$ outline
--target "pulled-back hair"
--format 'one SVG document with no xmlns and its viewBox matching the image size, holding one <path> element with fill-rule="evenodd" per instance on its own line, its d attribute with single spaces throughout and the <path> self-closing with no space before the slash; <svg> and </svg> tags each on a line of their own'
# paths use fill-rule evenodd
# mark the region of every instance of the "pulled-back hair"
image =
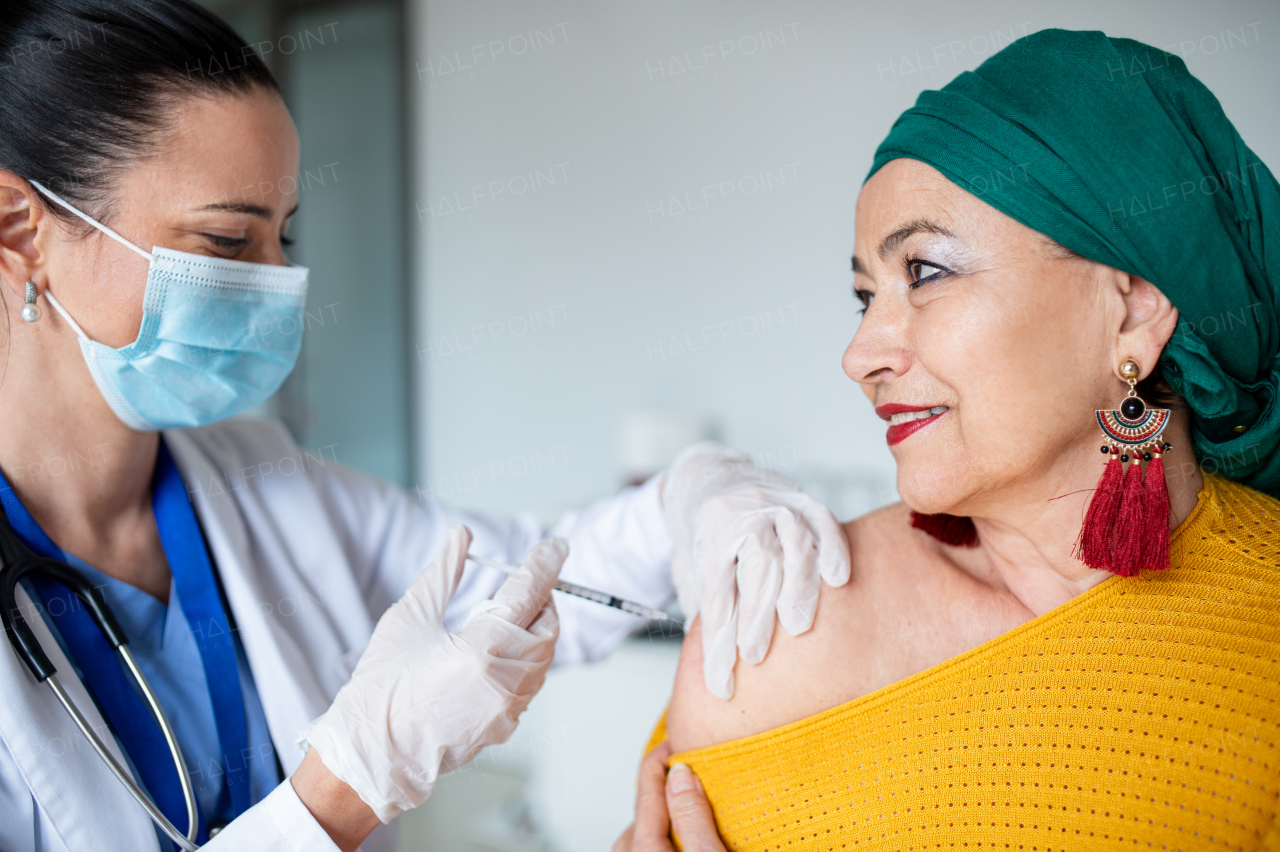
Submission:
<svg viewBox="0 0 1280 852">
<path fill-rule="evenodd" d="M 119 169 L 145 156 L 157 132 L 164 128 L 171 105 L 187 95 L 246 93 L 256 88 L 276 92 L 277 84 L 261 57 L 223 21 L 189 0 L 0 0 L 0 168 L 40 183 L 101 219 L 109 217 L 109 192 Z M 58 205 L 48 205 L 49 211 L 67 223 L 77 221 Z"/>
</svg>

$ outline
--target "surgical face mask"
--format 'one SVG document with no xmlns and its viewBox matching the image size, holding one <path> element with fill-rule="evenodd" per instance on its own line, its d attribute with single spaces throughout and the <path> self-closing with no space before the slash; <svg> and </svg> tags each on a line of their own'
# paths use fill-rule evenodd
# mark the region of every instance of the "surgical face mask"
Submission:
<svg viewBox="0 0 1280 852">
<path fill-rule="evenodd" d="M 141 431 L 200 426 L 224 419 L 262 403 L 275 392 L 294 367 L 300 350 L 308 269 L 295 266 L 278 266 L 214 258 L 156 247 L 149 254 L 53 194 L 41 184 L 30 181 L 39 192 L 150 261 L 141 326 L 136 341 L 119 349 L 91 340 L 47 288 L 48 301 L 77 333 L 82 352 L 96 384 L 115 414 L 129 427 Z"/>
</svg>

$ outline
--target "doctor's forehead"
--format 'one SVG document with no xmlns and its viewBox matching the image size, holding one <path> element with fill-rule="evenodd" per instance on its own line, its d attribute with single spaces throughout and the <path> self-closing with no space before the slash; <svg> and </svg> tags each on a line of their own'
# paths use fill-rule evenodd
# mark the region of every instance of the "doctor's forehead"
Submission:
<svg viewBox="0 0 1280 852">
<path fill-rule="evenodd" d="M 193 207 L 236 201 L 278 212 L 293 209 L 296 203 L 300 147 L 296 129 L 285 105 L 276 93 L 256 88 L 249 93 L 183 96 L 176 100 L 165 127 L 158 135 L 149 155 L 139 165 L 144 177 L 158 189 L 167 186 L 179 191 Z"/>
</svg>

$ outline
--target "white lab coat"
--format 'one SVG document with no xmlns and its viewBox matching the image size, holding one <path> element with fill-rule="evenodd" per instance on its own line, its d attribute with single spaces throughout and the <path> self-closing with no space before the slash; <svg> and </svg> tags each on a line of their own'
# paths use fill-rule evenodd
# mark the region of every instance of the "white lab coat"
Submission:
<svg viewBox="0 0 1280 852">
<path fill-rule="evenodd" d="M 671 548 L 653 482 L 565 517 L 548 532 L 531 517 L 503 519 L 466 514 L 429 501 L 418 502 L 399 488 L 299 450 L 280 423 L 240 419 L 198 429 L 169 431 L 164 434 L 186 483 L 215 560 L 261 698 L 272 739 L 287 777 L 304 756 L 296 742 L 299 731 L 327 708 L 363 650 L 381 613 L 403 593 L 439 549 L 449 526 L 465 521 L 475 534 L 472 552 L 516 563 L 545 534 L 567 535 L 572 549 L 562 577 L 658 607 L 673 595 L 668 565 Z M 0 655 L 0 735 L 8 754 L 0 754 L 0 852 L 140 852 L 159 848 L 151 821 L 83 739 L 48 687 L 37 683 L 6 641 Z M 203 847 L 212 851 L 337 850 L 297 798 L 288 780 Z M 562 630 L 556 653 L 557 664 L 599 658 L 636 626 L 636 618 L 563 595 L 556 595 Z M 39 615 L 29 615 L 28 620 L 72 697 L 100 733 L 108 729 Z M 504 577 L 499 572 L 469 564 L 445 623 L 457 630 L 474 604 L 492 594 Z M 394 849 L 394 830 L 379 828 L 362 847 L 369 852 Z M 30 603 L 19 589 L 19 605 Z"/>
</svg>

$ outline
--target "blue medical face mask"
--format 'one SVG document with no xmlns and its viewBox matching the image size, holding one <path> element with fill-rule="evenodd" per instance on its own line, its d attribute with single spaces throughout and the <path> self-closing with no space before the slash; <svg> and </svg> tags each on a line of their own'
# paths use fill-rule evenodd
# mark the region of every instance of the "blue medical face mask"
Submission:
<svg viewBox="0 0 1280 852">
<path fill-rule="evenodd" d="M 119 349 L 91 340 L 47 288 L 48 301 L 77 333 L 83 355 L 97 386 L 116 415 L 130 428 L 141 431 L 204 425 L 224 419 L 262 403 L 275 392 L 294 367 L 300 350 L 308 272 L 304 267 L 267 265 L 215 258 L 160 248 L 148 253 L 64 201 L 33 180 L 35 189 L 148 260 L 150 265 L 144 297 L 144 312 L 137 340 Z"/>
</svg>

